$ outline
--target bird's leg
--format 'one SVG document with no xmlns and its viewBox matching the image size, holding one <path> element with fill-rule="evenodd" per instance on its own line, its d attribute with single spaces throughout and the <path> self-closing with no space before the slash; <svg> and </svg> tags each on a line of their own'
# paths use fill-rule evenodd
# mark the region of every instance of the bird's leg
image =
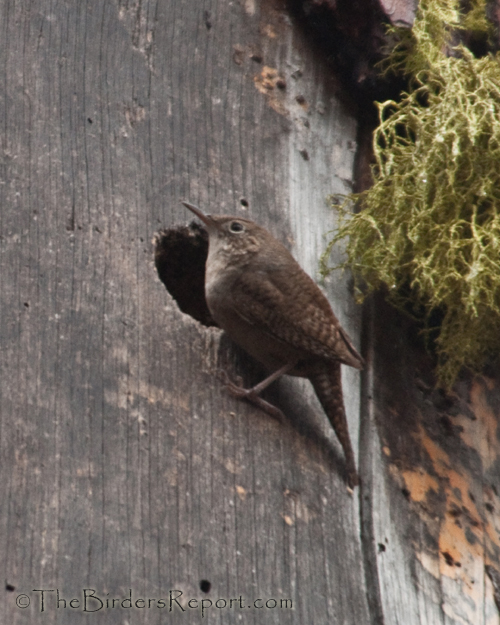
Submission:
<svg viewBox="0 0 500 625">
<path fill-rule="evenodd" d="M 246 389 L 241 386 L 241 377 L 238 384 L 233 383 L 229 378 L 226 372 L 221 372 L 225 386 L 229 393 L 235 397 L 241 399 L 245 399 L 281 422 L 285 421 L 285 417 L 282 411 L 260 397 L 259 394 L 273 382 L 296 366 L 296 360 L 283 366 L 266 378 L 261 382 L 250 389 Z"/>
</svg>

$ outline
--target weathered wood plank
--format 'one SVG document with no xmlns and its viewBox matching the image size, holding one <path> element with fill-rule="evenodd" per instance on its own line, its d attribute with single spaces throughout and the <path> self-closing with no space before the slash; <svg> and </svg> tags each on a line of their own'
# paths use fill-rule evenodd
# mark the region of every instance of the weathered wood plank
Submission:
<svg viewBox="0 0 500 625">
<path fill-rule="evenodd" d="M 264 2 L 104 2 L 84 3 L 6 0 L 0 3 L 0 45 L 2 132 L 0 239 L 0 440 L 1 468 L 0 554 L 6 583 L 1 618 L 7 623 L 86 623 L 89 615 L 67 603 L 92 587 L 102 599 L 153 598 L 152 607 L 102 607 L 98 617 L 103 623 L 189 622 L 200 617 L 200 608 L 168 611 L 169 590 L 178 589 L 189 599 L 243 598 L 229 607 L 208 609 L 209 622 L 323 623 L 498 624 L 495 572 L 500 572 L 498 458 L 498 375 L 462 380 L 449 396 L 433 391 L 432 364 L 408 323 L 377 299 L 366 311 L 366 344 L 370 365 L 364 378 L 360 425 L 359 375 L 349 369 L 343 374 L 352 439 L 360 437 L 361 501 L 345 492 L 343 455 L 307 382 L 285 379 L 268 392 L 290 418 L 284 426 L 225 395 L 215 374 L 219 366 L 254 382 L 262 373 L 215 328 L 206 328 L 181 312 L 159 280 L 153 264 L 152 236 L 157 230 L 189 221 L 178 200 L 186 197 L 212 212 L 233 212 L 255 218 L 288 244 L 303 266 L 315 277 L 325 231 L 335 226 L 325 196 L 349 190 L 356 146 L 356 108 L 281 5 Z M 323 285 L 350 336 L 359 337 L 360 319 L 344 276 L 336 275 Z M 292 599 L 293 609 L 244 607 L 257 598 Z M 67 607 L 47 592 L 44 614 L 36 588 L 59 589 Z M 33 600 L 29 609 L 17 608 L 14 599 L 24 592 Z"/>
<path fill-rule="evenodd" d="M 6 0 L 0 4 L 3 108 L 0 267 L 2 317 L 0 323 L 2 502 L 0 553 L 8 585 L 1 611 L 8 623 L 80 623 L 89 617 L 79 608 L 56 606 L 55 593 L 46 595 L 46 613 L 40 613 L 40 596 L 33 589 L 59 589 L 64 599 L 81 598 L 84 587 L 104 598 L 163 598 L 178 588 L 185 598 L 242 598 L 245 605 L 258 598 L 292 599 L 294 609 L 210 608 L 210 622 L 353 623 L 369 623 L 361 552 L 358 500 L 345 492 L 343 456 L 307 383 L 284 381 L 270 394 L 288 413 L 291 424 L 282 426 L 224 394 L 214 374 L 220 365 L 255 380 L 260 372 L 215 329 L 207 329 L 180 312 L 158 279 L 153 265 L 152 236 L 157 229 L 188 221 L 178 198 L 186 197 L 213 212 L 239 212 L 253 217 L 289 244 L 304 267 L 315 274 L 325 231 L 334 225 L 324 200 L 329 193 L 347 191 L 352 174 L 356 127 L 352 112 L 338 101 L 339 85 L 300 35 L 282 6 L 255 2 L 101 2 L 85 3 Z M 189 622 L 200 617 L 200 610 L 160 609 L 154 601 L 151 608 L 102 608 L 98 617 L 102 623 Z M 359 321 L 343 276 L 326 285 L 342 323 L 356 337 Z M 356 441 L 359 378 L 346 372 L 346 396 L 353 437 Z M 32 597 L 30 608 L 18 609 L 14 599 L 22 592 Z M 202 579 L 211 583 L 208 594 L 200 589 Z M 287 84 L 283 90 L 275 83 L 280 76 Z"/>
<path fill-rule="evenodd" d="M 391 309 L 378 296 L 372 305 L 371 346 L 374 375 L 369 386 L 371 411 L 366 411 L 364 429 L 370 427 L 372 437 L 362 436 L 361 450 L 369 442 L 371 465 L 365 468 L 365 496 L 371 517 L 367 520 L 373 541 L 370 574 L 372 584 L 379 589 L 378 601 L 386 624 L 428 623 L 496 625 L 500 620 L 491 578 L 499 568 L 500 546 L 498 528 L 498 435 L 499 381 L 496 372 L 484 377 L 472 378 L 465 373 L 451 392 L 445 393 L 434 388 L 433 360 L 427 355 L 412 323 Z"/>
</svg>

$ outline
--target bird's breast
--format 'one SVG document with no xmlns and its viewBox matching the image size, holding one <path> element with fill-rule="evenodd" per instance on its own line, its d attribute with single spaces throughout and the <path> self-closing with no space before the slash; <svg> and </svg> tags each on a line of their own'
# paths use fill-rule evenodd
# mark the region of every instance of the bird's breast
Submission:
<svg viewBox="0 0 500 625">
<path fill-rule="evenodd" d="M 238 309 L 232 296 L 234 285 L 240 273 L 237 268 L 228 268 L 226 264 L 216 260 L 212 263 L 207 263 L 205 279 L 205 294 L 208 307 L 213 317 L 218 324 L 232 339 L 270 371 L 274 371 L 291 361 L 296 360 L 301 356 L 293 347 L 274 338 L 257 323 L 250 322 L 245 315 L 245 310 Z M 301 372 L 289 372 L 293 375 L 305 375 Z"/>
<path fill-rule="evenodd" d="M 210 302 L 216 303 L 219 299 L 221 304 L 230 296 L 232 286 L 236 277 L 236 273 L 228 266 L 227 259 L 221 254 L 209 256 L 207 260 L 205 275 L 205 294 L 209 308 L 211 307 Z"/>
</svg>

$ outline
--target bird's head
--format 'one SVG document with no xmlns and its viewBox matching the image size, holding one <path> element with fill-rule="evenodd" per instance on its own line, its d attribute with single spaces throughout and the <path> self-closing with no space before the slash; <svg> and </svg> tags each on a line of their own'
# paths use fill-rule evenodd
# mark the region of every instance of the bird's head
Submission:
<svg viewBox="0 0 500 625">
<path fill-rule="evenodd" d="M 244 255 L 246 256 L 255 254 L 271 236 L 263 227 L 248 219 L 240 217 L 223 215 L 212 215 L 206 214 L 193 204 L 183 201 L 183 205 L 196 215 L 203 223 L 206 227 L 209 235 L 209 244 L 211 248 L 223 251 L 236 255 Z"/>
</svg>

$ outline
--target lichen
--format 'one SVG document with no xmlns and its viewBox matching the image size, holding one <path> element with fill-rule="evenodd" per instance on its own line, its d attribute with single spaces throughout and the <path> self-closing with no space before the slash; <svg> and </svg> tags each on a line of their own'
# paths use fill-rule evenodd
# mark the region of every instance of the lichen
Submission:
<svg viewBox="0 0 500 625">
<path fill-rule="evenodd" d="M 460 40 L 460 34 L 471 28 L 489 37 L 492 30 L 485 13 L 485 0 L 475 0 L 465 13 L 456 0 L 422 0 L 412 31 L 399 33 L 399 41 L 389 59 L 388 71 L 405 72 L 410 78 L 410 87 L 398 102 L 388 101 L 378 104 L 380 121 L 373 138 L 375 161 L 372 170 L 373 186 L 365 192 L 351 195 L 340 205 L 340 225 L 322 261 L 324 271 L 328 271 L 327 259 L 332 246 L 346 238 L 347 264 L 352 268 L 360 294 L 386 285 L 391 300 L 398 306 L 404 306 L 408 298 L 414 307 L 423 307 L 427 318 L 437 309 L 443 313 L 436 344 L 438 360 L 437 375 L 441 385 L 451 387 L 463 365 L 478 372 L 489 356 L 500 352 L 500 56 L 491 53 L 477 59 Z M 354 203 L 361 209 L 354 215 L 350 208 Z"/>
</svg>

